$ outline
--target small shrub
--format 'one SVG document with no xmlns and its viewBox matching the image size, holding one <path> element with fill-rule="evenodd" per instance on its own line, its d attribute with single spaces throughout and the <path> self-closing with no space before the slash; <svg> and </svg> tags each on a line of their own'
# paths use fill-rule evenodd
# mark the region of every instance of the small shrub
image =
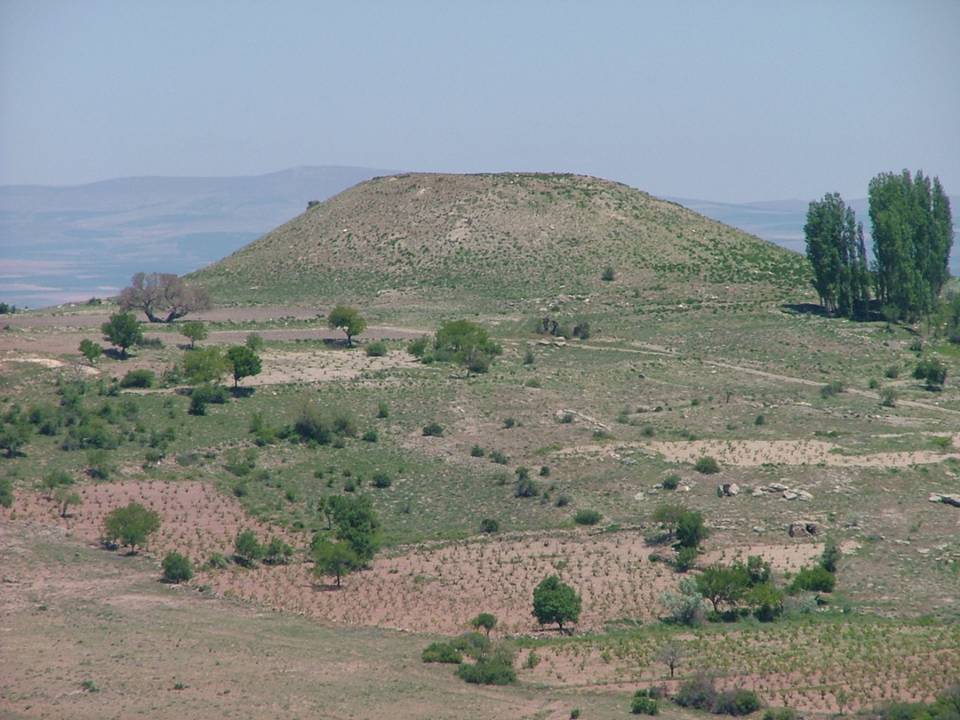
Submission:
<svg viewBox="0 0 960 720">
<path fill-rule="evenodd" d="M 694 567 L 698 555 L 698 551 L 696 547 L 684 546 L 679 548 L 674 563 L 674 568 L 677 572 L 684 573 Z"/>
<path fill-rule="evenodd" d="M 364 442 L 374 443 L 378 442 L 379 438 L 378 432 L 374 429 L 369 429 L 363 434 L 362 439 Z"/>
<path fill-rule="evenodd" d="M 385 419 L 389 417 L 389 408 L 388 404 L 384 401 L 379 401 L 378 404 L 377 415 L 375 416 L 379 419 Z"/>
<path fill-rule="evenodd" d="M 438 437 L 443 435 L 444 430 L 442 426 L 435 422 L 431 422 L 422 428 L 422 434 L 425 436 L 434 437 Z"/>
<path fill-rule="evenodd" d="M 473 445 L 470 452 L 471 457 L 479 458 L 484 456 L 486 454 L 484 448 L 478 445 Z"/>
<path fill-rule="evenodd" d="M 899 368 L 894 365 L 888 367 L 884 372 L 885 377 L 889 379 L 897 379 L 899 375 Z"/>
<path fill-rule="evenodd" d="M 610 282 L 614 281 L 616 276 L 614 268 L 610 266 L 604 268 L 601 274 L 601 279 L 606 282 Z"/>
<path fill-rule="evenodd" d="M 556 507 L 565 507 L 569 505 L 571 501 L 571 499 L 568 495 L 564 494 L 560 494 L 556 499 L 555 503 Z"/>
<path fill-rule="evenodd" d="M 664 479 L 662 483 L 662 487 L 667 490 L 676 490 L 679 485 L 681 479 L 679 475 L 671 474 Z"/>
<path fill-rule="evenodd" d="M 891 408 L 896 407 L 897 398 L 898 396 L 896 390 L 892 388 L 884 388 L 880 393 L 880 404 L 884 407 L 889 407 Z"/>
<path fill-rule="evenodd" d="M 755 426 L 761 426 L 765 425 L 766 421 L 764 414 L 758 414 L 754 421 Z"/>
<path fill-rule="evenodd" d="M 461 653 L 449 643 L 441 642 L 434 642 L 427 646 L 421 653 L 421 658 L 424 663 L 438 663 L 457 664 L 461 663 L 463 658 Z"/>
<path fill-rule="evenodd" d="M 748 715 L 758 710 L 761 706 L 760 700 L 752 690 L 738 689 L 723 692 L 718 694 L 710 710 L 716 714 L 724 714 L 734 716 Z"/>
<path fill-rule="evenodd" d="M 516 420 L 512 417 L 506 417 L 503 422 L 503 429 L 510 429 L 516 426 Z"/>
<path fill-rule="evenodd" d="M 514 683 L 516 679 L 516 672 L 513 666 L 513 659 L 512 652 L 505 646 L 500 645 L 494 652 L 481 655 L 475 664 L 460 663 L 456 674 L 467 683 L 490 685 L 505 685 Z"/>
<path fill-rule="evenodd" d="M 83 691 L 92 693 L 99 692 L 99 688 L 93 680 L 88 679 L 81 682 L 81 688 Z"/>
<path fill-rule="evenodd" d="M 491 451 L 489 455 L 491 462 L 498 464 L 504 465 L 508 464 L 509 458 L 502 452 L 498 450 L 493 450 L 495 451 Z"/>
<path fill-rule="evenodd" d="M 575 524 L 591 526 L 598 524 L 602 518 L 602 514 L 598 511 L 591 509 L 582 509 L 577 511 L 574 517 Z"/>
<path fill-rule="evenodd" d="M 790 586 L 790 592 L 794 593 L 802 591 L 819 592 L 832 592 L 835 585 L 835 575 L 822 566 L 818 565 L 810 568 L 803 568 L 798 572 Z"/>
<path fill-rule="evenodd" d="M 715 474 L 720 472 L 720 466 L 716 459 L 711 456 L 703 456 L 697 460 L 694 466 L 695 470 L 703 474 Z"/>
<path fill-rule="evenodd" d="M 845 388 L 842 382 L 838 380 L 834 380 L 821 387 L 820 392 L 821 397 L 825 399 L 829 398 L 844 392 Z"/>
<path fill-rule="evenodd" d="M 878 389 L 880 385 L 878 378 L 870 378 L 868 382 L 868 388 L 872 390 Z"/>
<path fill-rule="evenodd" d="M 378 472 L 373 475 L 371 484 L 376 488 L 381 489 L 387 488 L 391 486 L 392 480 L 389 475 L 383 472 Z"/>
<path fill-rule="evenodd" d="M 366 355 L 369 357 L 382 357 L 387 355 L 387 345 L 382 341 L 377 340 L 366 345 L 365 348 Z"/>
<path fill-rule="evenodd" d="M 559 422 L 562 424 L 572 424 L 574 421 L 574 417 L 573 413 L 565 412 L 559 418 Z"/>
<path fill-rule="evenodd" d="M 224 569 L 229 565 L 229 561 L 222 553 L 214 552 L 209 557 L 206 564 L 209 569 Z"/>
<path fill-rule="evenodd" d="M 657 700 L 649 696 L 648 690 L 638 690 L 634 695 L 631 701 L 631 713 L 636 714 L 655 715 L 659 714 L 659 706 Z"/>
<path fill-rule="evenodd" d="M 486 518 L 480 521 L 480 532 L 488 534 L 498 533 L 499 529 L 499 524 L 497 520 L 489 518 Z"/>
<path fill-rule="evenodd" d="M 127 372 L 121 381 L 120 386 L 124 388 L 149 388 L 153 386 L 155 382 L 155 376 L 154 372 L 148 369 L 138 369 Z"/>
<path fill-rule="evenodd" d="M 515 486 L 514 495 L 518 498 L 528 498 L 537 496 L 540 493 L 536 483 L 531 478 L 527 477 L 526 478 L 518 479 Z"/>
<path fill-rule="evenodd" d="M 164 581 L 171 583 L 178 583 L 188 581 L 193 577 L 193 570 L 192 565 L 189 559 L 177 552 L 172 551 L 167 553 L 162 562 L 163 577 Z"/>
<path fill-rule="evenodd" d="M 539 476 L 542 477 L 546 477 L 550 476 L 550 471 L 551 473 L 549 466 L 541 466 L 539 472 Z"/>
</svg>

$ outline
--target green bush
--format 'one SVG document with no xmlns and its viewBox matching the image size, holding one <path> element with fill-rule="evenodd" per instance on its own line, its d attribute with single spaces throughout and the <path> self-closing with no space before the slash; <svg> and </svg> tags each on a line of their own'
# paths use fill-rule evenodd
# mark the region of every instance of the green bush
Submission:
<svg viewBox="0 0 960 720">
<path fill-rule="evenodd" d="M 697 460 L 694 466 L 695 470 L 703 474 L 715 474 L 720 472 L 720 466 L 716 459 L 711 456 L 703 456 Z"/>
<path fill-rule="evenodd" d="M 209 557 L 206 564 L 208 568 L 215 569 L 224 569 L 229 565 L 229 561 L 222 553 L 214 552 Z"/>
<path fill-rule="evenodd" d="M 839 394 L 845 391 L 845 385 L 840 381 L 834 380 L 821 387 L 820 394 L 822 398 L 826 399 Z"/>
<path fill-rule="evenodd" d="M 525 477 L 517 480 L 514 491 L 515 497 L 522 498 L 528 498 L 537 496 L 539 493 L 539 489 L 535 481 L 528 477 Z"/>
<path fill-rule="evenodd" d="M 602 514 L 598 511 L 591 509 L 582 509 L 577 511 L 574 517 L 575 524 L 591 526 L 598 524 L 602 518 Z"/>
<path fill-rule="evenodd" d="M 821 592 L 832 592 L 835 586 L 835 575 L 822 566 L 818 565 L 810 568 L 803 568 L 798 572 L 790 586 L 790 592 L 794 593 L 802 591 Z"/>
<path fill-rule="evenodd" d="M 761 706 L 759 698 L 753 691 L 741 689 L 719 692 L 710 710 L 716 714 L 724 714 L 734 716 L 748 715 L 758 710 Z"/>
<path fill-rule="evenodd" d="M 491 534 L 499 531 L 499 524 L 497 520 L 489 518 L 484 518 L 486 519 L 481 520 L 480 527 L 480 531 L 483 533 Z"/>
<path fill-rule="evenodd" d="M 637 690 L 631 701 L 631 713 L 636 714 L 655 715 L 659 715 L 659 705 L 656 699 L 652 698 L 647 690 Z"/>
<path fill-rule="evenodd" d="M 386 356 L 388 351 L 387 346 L 383 341 L 378 340 L 370 343 L 365 346 L 365 352 L 368 357 L 381 357 Z"/>
<path fill-rule="evenodd" d="M 674 569 L 678 572 L 686 572 L 693 568 L 696 562 L 698 555 L 698 551 L 696 547 L 683 546 L 679 548 L 674 563 Z"/>
<path fill-rule="evenodd" d="M 189 559 L 177 552 L 171 552 L 167 553 L 162 562 L 163 577 L 164 581 L 171 583 L 178 583 L 188 581 L 193 577 L 193 570 L 192 565 Z"/>
<path fill-rule="evenodd" d="M 155 382 L 155 376 L 154 372 L 148 369 L 136 369 L 126 373 L 120 383 L 121 387 L 126 388 L 149 388 L 153 386 Z"/>
<path fill-rule="evenodd" d="M 467 683 L 490 685 L 505 685 L 514 683 L 516 679 L 516 672 L 513 666 L 513 653 L 506 646 L 500 645 L 491 653 L 482 654 L 474 664 L 461 663 L 457 670 L 457 675 Z"/>
<path fill-rule="evenodd" d="M 483 447 L 477 445 L 473 445 L 470 452 L 471 457 L 479 458 L 485 456 L 486 452 Z"/>
<path fill-rule="evenodd" d="M 390 487 L 392 483 L 392 480 L 389 475 L 383 472 L 378 472 L 373 475 L 372 484 L 376 488 L 382 489 Z"/>
<path fill-rule="evenodd" d="M 679 475 L 672 474 L 665 478 L 662 483 L 662 487 L 667 490 L 676 490 L 679 485 L 681 479 Z"/>
<path fill-rule="evenodd" d="M 458 664 L 462 662 L 462 654 L 455 648 L 451 644 L 443 642 L 434 642 L 429 645 L 422 651 L 421 658 L 424 663 L 439 663 Z"/>
<path fill-rule="evenodd" d="M 378 432 L 374 429 L 370 429 L 365 432 L 362 437 L 362 440 L 366 442 L 374 443 L 378 442 L 379 438 Z"/>
<path fill-rule="evenodd" d="M 442 436 L 444 431 L 443 427 L 439 424 L 435 422 L 431 422 L 422 428 L 422 433 L 424 436 L 437 437 Z"/>
</svg>

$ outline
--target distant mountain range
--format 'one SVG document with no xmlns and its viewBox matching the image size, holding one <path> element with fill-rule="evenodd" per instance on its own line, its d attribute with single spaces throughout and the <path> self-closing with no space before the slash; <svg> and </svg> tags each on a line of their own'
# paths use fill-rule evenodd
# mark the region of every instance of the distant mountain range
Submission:
<svg viewBox="0 0 960 720">
<path fill-rule="evenodd" d="M 221 178 L 161 177 L 122 178 L 78 186 L 0 186 L 0 301 L 36 307 L 111 295 L 127 284 L 132 274 L 143 269 L 184 274 L 218 260 L 301 213 L 312 199 L 321 201 L 371 177 L 393 174 L 393 170 L 331 166 L 295 168 L 265 175 Z M 668 198 L 704 215 L 801 253 L 804 249 L 803 226 L 808 202 L 798 200 L 733 204 L 683 198 Z M 858 216 L 869 229 L 866 199 L 851 201 Z M 951 260 L 953 274 L 960 274 L 960 250 L 954 250 Z M 956 215 L 960 210 L 960 196 L 951 198 Z"/>
</svg>

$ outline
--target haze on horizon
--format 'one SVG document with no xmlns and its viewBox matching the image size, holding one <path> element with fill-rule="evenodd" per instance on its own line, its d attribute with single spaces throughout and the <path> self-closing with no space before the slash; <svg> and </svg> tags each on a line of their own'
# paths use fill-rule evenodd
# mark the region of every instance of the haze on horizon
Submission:
<svg viewBox="0 0 960 720">
<path fill-rule="evenodd" d="M 75 184 L 129 175 L 224 176 L 260 174 L 300 165 L 340 165 L 451 172 L 523 170 L 581 172 L 618 180 L 656 194 L 732 202 L 818 197 L 828 190 L 863 198 L 868 180 L 879 171 L 920 168 L 940 176 L 949 193 L 960 189 L 960 146 L 957 140 L 960 3 L 943 0 L 904 2 L 683 3 L 575 2 L 396 3 L 214 2 L 131 3 L 119 1 L 1 0 L 0 22 L 0 184 Z"/>
</svg>

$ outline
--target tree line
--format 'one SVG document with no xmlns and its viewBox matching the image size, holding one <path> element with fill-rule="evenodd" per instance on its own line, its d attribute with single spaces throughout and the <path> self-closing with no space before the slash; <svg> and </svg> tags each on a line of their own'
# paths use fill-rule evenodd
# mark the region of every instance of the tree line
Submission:
<svg viewBox="0 0 960 720">
<path fill-rule="evenodd" d="M 838 193 L 829 193 L 809 204 L 805 226 L 806 252 L 814 273 L 813 283 L 823 307 L 829 314 L 858 319 L 867 318 L 873 300 L 887 319 L 912 321 L 930 316 L 939 309 L 941 292 L 949 277 L 948 264 L 953 238 L 953 225 L 949 198 L 937 177 L 931 178 L 919 171 L 914 175 L 905 169 L 900 173 L 881 173 L 870 181 L 868 193 L 874 260 L 868 266 L 861 223 L 857 222 L 853 209 L 845 203 Z"/>
</svg>

